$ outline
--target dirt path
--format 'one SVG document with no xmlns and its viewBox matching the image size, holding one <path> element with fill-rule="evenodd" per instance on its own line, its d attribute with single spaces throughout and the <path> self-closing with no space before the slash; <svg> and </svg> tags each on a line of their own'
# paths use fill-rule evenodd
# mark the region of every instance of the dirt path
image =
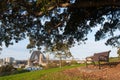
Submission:
<svg viewBox="0 0 120 80">
<path fill-rule="evenodd" d="M 120 64 L 118 64 L 118 65 L 110 67 L 111 66 L 105 66 L 101 68 L 103 69 L 100 69 L 97 67 L 90 65 L 87 69 L 86 67 L 82 67 L 74 69 L 69 70 L 64 72 L 66 74 L 70 76 L 72 75 L 73 76 L 80 76 L 81 74 L 81 77 L 85 80 L 89 80 L 87 79 L 94 80 L 120 80 Z"/>
</svg>

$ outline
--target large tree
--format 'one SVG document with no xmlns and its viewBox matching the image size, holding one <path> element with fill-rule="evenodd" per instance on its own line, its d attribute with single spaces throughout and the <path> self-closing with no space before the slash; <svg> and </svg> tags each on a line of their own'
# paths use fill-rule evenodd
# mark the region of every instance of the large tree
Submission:
<svg viewBox="0 0 120 80">
<path fill-rule="evenodd" d="M 43 45 L 48 47 L 57 42 L 68 41 L 70 45 L 74 44 L 76 40 L 77 41 L 79 42 L 87 40 L 87 34 L 89 34 L 92 30 L 92 28 L 100 26 L 99 30 L 96 32 L 95 36 L 95 40 L 97 41 L 106 37 L 110 38 L 106 41 L 106 45 L 107 44 L 115 46 L 120 46 L 120 34 L 115 35 L 116 30 L 120 31 L 120 25 L 119 27 L 120 21 L 120 0 L 0 0 L 0 6 L 1 4 L 0 11 L 0 45 L 4 44 L 2 43 L 4 42 L 6 46 L 10 46 L 9 45 L 14 43 L 14 41 L 17 42 L 26 38 L 27 37 L 29 37 L 30 43 L 26 48 L 30 48 L 37 47 L 38 49 Z"/>
</svg>

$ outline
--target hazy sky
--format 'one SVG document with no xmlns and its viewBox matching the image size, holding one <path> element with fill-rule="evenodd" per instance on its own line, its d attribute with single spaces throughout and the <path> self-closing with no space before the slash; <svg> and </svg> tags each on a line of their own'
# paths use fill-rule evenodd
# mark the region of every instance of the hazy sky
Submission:
<svg viewBox="0 0 120 80">
<path fill-rule="evenodd" d="M 107 39 L 105 39 L 95 42 L 94 35 L 96 32 L 100 27 L 96 28 L 94 28 L 92 32 L 92 34 L 91 32 L 88 36 L 88 41 L 87 39 L 86 44 L 77 45 L 77 43 L 72 49 L 71 47 L 71 51 L 75 57 L 76 58 L 84 59 L 88 56 L 90 56 L 94 54 L 94 53 L 107 51 L 110 50 L 111 50 L 110 57 L 117 57 L 118 56 L 117 53 L 117 48 L 110 46 L 106 46 L 105 43 Z M 118 34 L 120 32 L 118 31 L 117 30 L 115 34 Z"/>
<path fill-rule="evenodd" d="M 87 43 L 85 44 L 77 45 L 76 43 L 75 46 L 70 49 L 70 50 L 72 54 L 75 58 L 83 59 L 88 56 L 90 56 L 97 52 L 99 52 L 111 50 L 110 56 L 113 57 L 115 56 L 116 58 L 117 54 L 117 49 L 113 47 L 109 46 L 107 46 L 103 43 L 105 43 L 105 40 L 101 40 L 97 42 L 94 41 L 94 34 L 97 29 L 97 28 L 92 30 L 94 31 L 88 35 L 89 40 L 85 42 Z M 9 46 L 7 49 L 4 45 L 2 53 L 0 56 L 0 58 L 11 57 L 13 57 L 18 60 L 24 59 L 25 60 L 29 58 L 30 56 L 30 54 L 28 49 L 26 49 L 26 47 L 29 41 L 27 39 L 22 41 L 21 41 L 18 43 L 14 43 L 16 44 Z"/>
</svg>

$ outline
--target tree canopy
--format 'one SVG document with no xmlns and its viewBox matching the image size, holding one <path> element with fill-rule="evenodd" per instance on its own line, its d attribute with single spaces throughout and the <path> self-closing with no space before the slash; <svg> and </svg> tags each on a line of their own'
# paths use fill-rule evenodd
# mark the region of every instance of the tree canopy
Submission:
<svg viewBox="0 0 120 80">
<path fill-rule="evenodd" d="M 68 58 L 73 57 L 72 54 L 69 49 L 70 46 L 66 43 L 65 42 L 63 43 L 59 43 L 61 42 L 57 43 L 52 46 L 51 47 L 51 53 L 52 51 L 55 55 L 55 57 L 60 58 Z"/>
<path fill-rule="evenodd" d="M 69 49 L 69 45 L 68 44 L 64 42 L 64 43 L 59 42 L 57 43 L 50 47 L 52 48 L 50 49 L 52 53 L 53 52 L 55 56 L 56 57 L 60 59 L 60 69 L 62 66 L 62 59 L 65 58 L 63 59 L 72 57 L 73 58 L 72 54 Z"/>
<path fill-rule="evenodd" d="M 4 42 L 7 47 L 15 42 L 19 42 L 19 41 L 24 39 L 27 37 L 29 37 L 30 44 L 28 44 L 27 48 L 35 48 L 33 47 L 41 48 L 39 47 L 43 45 L 46 46 L 50 46 L 55 43 L 57 42 L 61 42 L 68 41 L 68 44 L 72 45 L 73 44 L 77 41 L 79 42 L 87 40 L 87 36 L 92 30 L 92 28 L 98 27 L 98 24 L 100 26 L 99 30 L 96 32 L 95 37 L 95 41 L 106 38 L 107 37 L 109 38 L 106 42 L 107 45 L 120 46 L 120 34 L 115 35 L 115 31 L 120 31 L 120 0 L 0 0 L 0 6 L 1 4 L 0 11 L 0 46 L 1 44 L 1 47 Z"/>
</svg>

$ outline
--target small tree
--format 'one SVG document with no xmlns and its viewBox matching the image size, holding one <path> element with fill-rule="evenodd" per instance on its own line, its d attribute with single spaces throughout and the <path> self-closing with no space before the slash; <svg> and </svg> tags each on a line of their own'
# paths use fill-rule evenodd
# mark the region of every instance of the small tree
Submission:
<svg viewBox="0 0 120 80">
<path fill-rule="evenodd" d="M 72 57 L 72 55 L 69 49 L 70 46 L 66 43 L 59 42 L 57 43 L 51 47 L 52 51 L 55 55 L 55 57 L 59 58 L 60 62 L 60 69 L 62 66 L 62 58 L 67 58 Z"/>
<path fill-rule="evenodd" d="M 117 55 L 118 53 L 118 58 L 120 58 L 120 48 L 118 48 Z"/>
</svg>

